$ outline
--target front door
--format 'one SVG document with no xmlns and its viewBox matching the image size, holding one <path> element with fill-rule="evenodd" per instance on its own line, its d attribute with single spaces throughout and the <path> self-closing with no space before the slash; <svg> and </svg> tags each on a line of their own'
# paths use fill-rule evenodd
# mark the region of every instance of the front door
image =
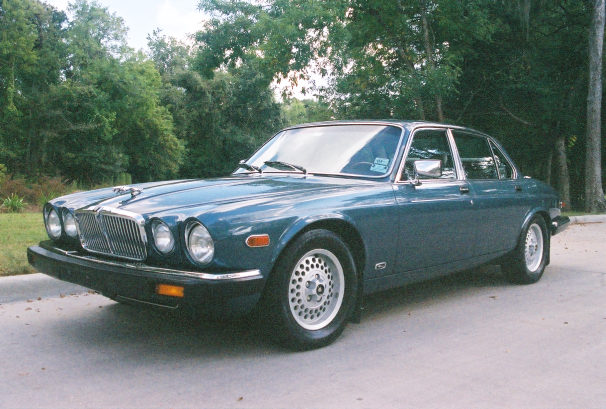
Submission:
<svg viewBox="0 0 606 409">
<path fill-rule="evenodd" d="M 404 164 L 400 180 L 393 185 L 398 204 L 399 220 L 399 251 L 395 270 L 401 273 L 408 272 L 412 278 L 423 273 L 416 270 L 470 258 L 474 255 L 475 221 L 473 194 L 467 182 L 458 175 L 452 152 L 451 141 L 445 129 L 420 129 L 415 132 Z M 419 184 L 415 182 L 414 161 L 420 159 L 436 159 L 441 161 L 441 176 L 433 178 L 418 177 Z"/>
</svg>

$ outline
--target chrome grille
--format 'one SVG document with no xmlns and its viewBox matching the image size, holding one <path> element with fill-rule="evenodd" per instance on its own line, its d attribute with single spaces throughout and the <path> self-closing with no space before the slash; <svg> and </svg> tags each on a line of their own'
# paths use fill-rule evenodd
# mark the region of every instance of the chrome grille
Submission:
<svg viewBox="0 0 606 409">
<path fill-rule="evenodd" d="M 133 260 L 143 261 L 146 257 L 146 251 L 145 234 L 144 230 L 133 217 L 102 210 L 97 212 L 88 210 L 76 212 L 79 228 L 79 234 L 81 243 L 83 248 L 91 252 Z"/>
</svg>

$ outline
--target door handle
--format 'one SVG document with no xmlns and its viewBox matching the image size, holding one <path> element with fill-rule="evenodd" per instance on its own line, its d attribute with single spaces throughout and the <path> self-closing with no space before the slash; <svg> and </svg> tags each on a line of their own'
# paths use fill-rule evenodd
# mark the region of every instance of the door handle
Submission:
<svg viewBox="0 0 606 409">
<path fill-rule="evenodd" d="M 522 191 L 522 187 L 519 185 L 515 185 L 514 187 L 515 191 Z"/>
<path fill-rule="evenodd" d="M 462 185 L 459 187 L 460 193 L 469 193 L 469 191 L 470 191 L 468 186 L 466 185 Z"/>
</svg>

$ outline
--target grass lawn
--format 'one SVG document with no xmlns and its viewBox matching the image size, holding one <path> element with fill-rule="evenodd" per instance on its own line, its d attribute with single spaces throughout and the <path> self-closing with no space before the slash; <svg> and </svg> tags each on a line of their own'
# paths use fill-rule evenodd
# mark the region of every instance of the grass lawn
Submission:
<svg viewBox="0 0 606 409">
<path fill-rule="evenodd" d="M 0 213 L 0 276 L 24 274 L 36 272 L 28 265 L 26 251 L 27 247 L 47 238 L 41 212 L 34 213 Z"/>
</svg>

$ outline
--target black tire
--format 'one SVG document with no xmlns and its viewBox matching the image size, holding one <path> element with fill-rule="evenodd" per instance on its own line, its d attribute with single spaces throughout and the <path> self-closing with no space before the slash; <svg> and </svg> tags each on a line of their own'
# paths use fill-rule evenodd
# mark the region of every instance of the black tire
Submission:
<svg viewBox="0 0 606 409">
<path fill-rule="evenodd" d="M 513 283 L 520 284 L 529 284 L 537 282 L 542 277 L 548 258 L 550 242 L 547 228 L 543 218 L 537 215 L 533 217 L 522 231 L 516 248 L 509 256 L 505 258 L 501 266 L 507 280 Z"/>
<path fill-rule="evenodd" d="M 350 251 L 345 243 L 335 234 L 327 230 L 318 229 L 306 232 L 297 238 L 286 248 L 276 264 L 269 279 L 261 304 L 265 323 L 272 341 L 294 350 L 309 350 L 325 346 L 333 342 L 344 330 L 351 310 L 354 305 L 357 287 L 357 277 L 355 264 Z"/>
</svg>

